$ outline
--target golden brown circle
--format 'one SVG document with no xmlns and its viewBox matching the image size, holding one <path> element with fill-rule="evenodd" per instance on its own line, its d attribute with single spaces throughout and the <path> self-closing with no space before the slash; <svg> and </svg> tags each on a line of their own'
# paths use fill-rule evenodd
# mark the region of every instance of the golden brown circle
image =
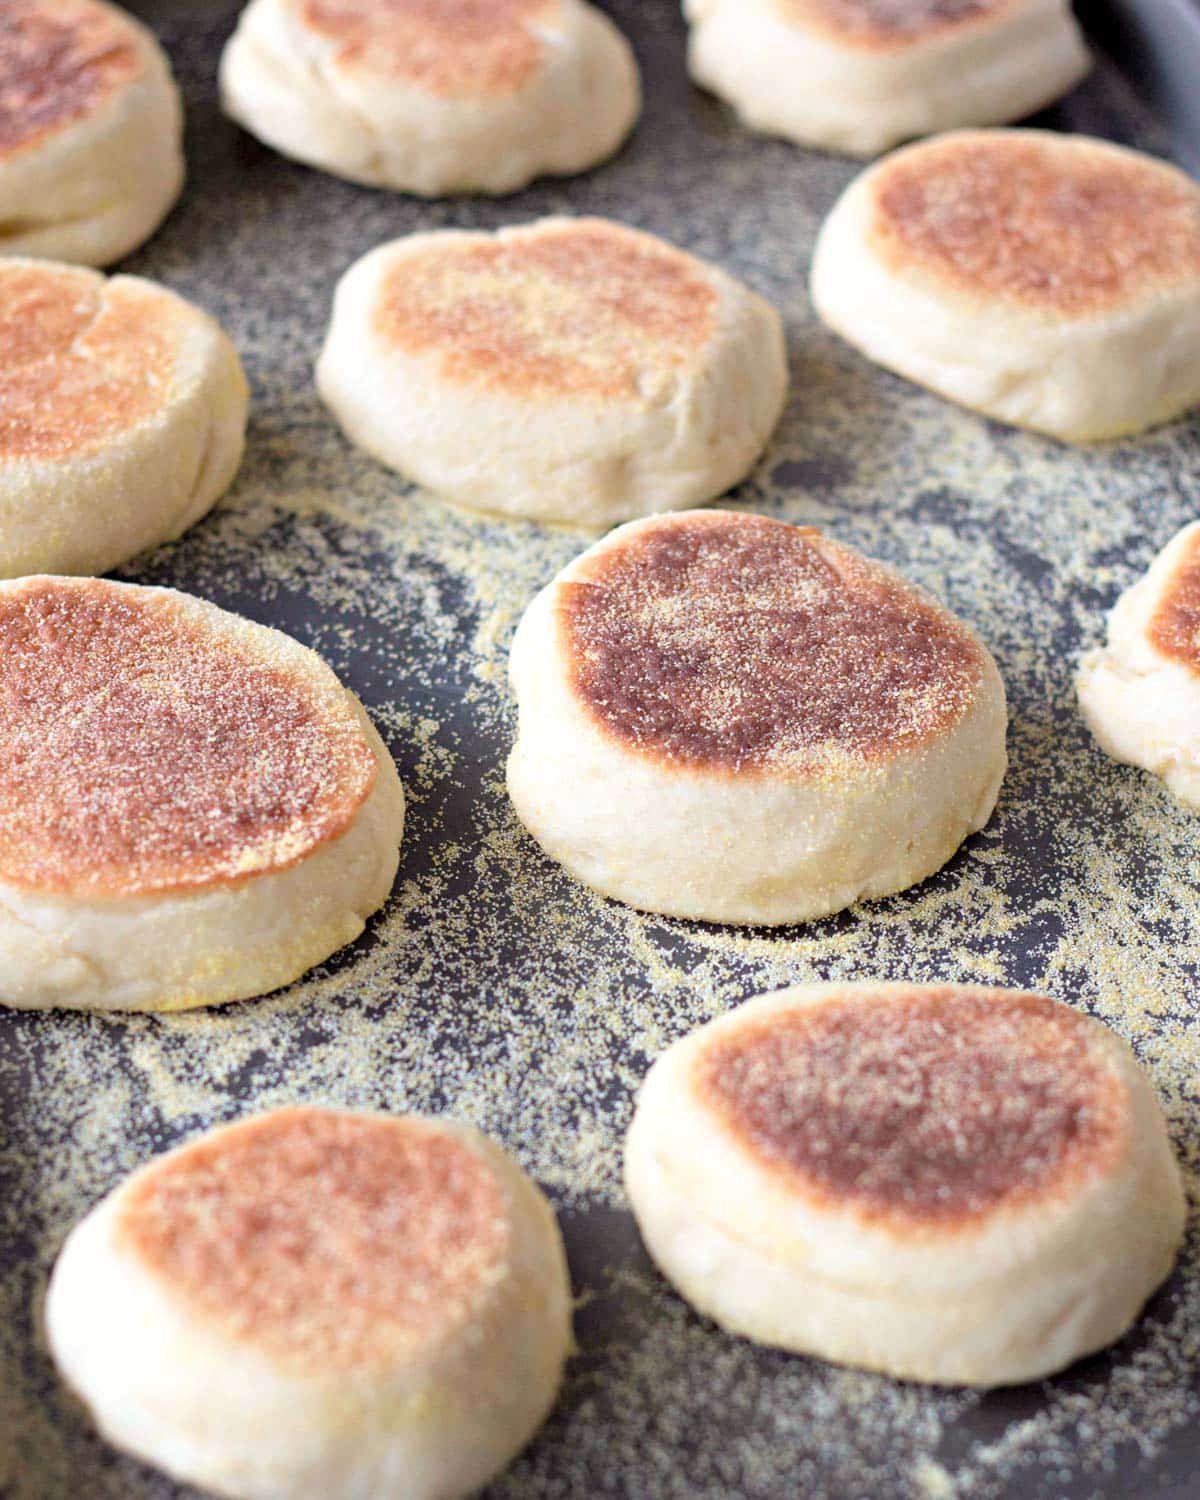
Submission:
<svg viewBox="0 0 1200 1500">
<path fill-rule="evenodd" d="M 118 12 L 88 0 L 5 0 L 0 7 L 0 158 L 32 145 L 96 112 L 114 93 L 140 77 L 145 66 L 135 33 Z"/>
<path fill-rule="evenodd" d="M 985 22 L 1014 7 L 1015 0 L 776 0 L 785 17 L 799 24 L 821 30 L 839 42 L 863 51 L 895 51 L 950 31 Z"/>
<path fill-rule="evenodd" d="M 574 692 L 607 732 L 641 753 L 672 763 L 746 772 L 836 773 L 850 764 L 893 757 L 948 732 L 975 705 L 987 656 L 974 636 L 942 607 L 885 569 L 814 531 L 743 513 L 709 512 L 663 517 L 604 548 L 558 589 L 558 614 Z"/>
<path fill-rule="evenodd" d="M 337 1371 L 384 1363 L 461 1328 L 485 1297 L 507 1252 L 510 1230 L 507 1204 L 495 1175 L 474 1151 L 431 1121 L 338 1113 L 307 1107 L 283 1109 L 213 1133 L 147 1169 L 119 1205 L 118 1240 L 206 1321 L 228 1336 L 256 1346 L 293 1368 Z"/>
<path fill-rule="evenodd" d="M 718 296 L 705 269 L 691 257 L 654 238 L 601 220 L 579 220 L 537 226 L 497 237 L 431 241 L 413 252 L 398 256 L 386 272 L 375 318 L 375 333 L 384 342 L 412 355 L 436 355 L 440 375 L 447 380 L 499 388 L 518 396 L 636 397 L 649 380 L 683 366 L 712 335 Z"/>
<path fill-rule="evenodd" d="M 251 636 L 235 617 L 197 618 L 193 602 L 175 594 L 93 579 L 36 578 L 0 590 L 0 880 L 26 889 L 91 897 L 126 896 L 224 886 L 287 868 L 346 831 L 374 784 L 377 761 L 348 695 L 314 659 L 311 666 L 273 652 L 269 637 Z"/>
<path fill-rule="evenodd" d="M 884 165 L 872 178 L 873 245 L 893 269 L 932 276 L 971 298 L 1022 304 L 1048 315 L 1080 318 L 1200 277 L 1200 189 L 1182 173 L 1152 159 L 1082 138 L 1027 132 L 966 133 L 910 149 Z"/>
<path fill-rule="evenodd" d="M 1055 1199 L 1113 1161 L 1127 1137 L 1128 1103 L 1124 1085 L 1096 1049 L 1087 1018 L 1041 996 L 969 986 L 940 986 L 897 992 L 867 990 L 749 1021 L 703 1048 L 692 1075 L 700 1097 L 766 1170 L 822 1206 L 844 1206 L 871 1220 L 952 1228 L 1011 1205 Z"/>
<path fill-rule="evenodd" d="M 1179 663 L 1196 675 L 1200 675 L 1200 530 L 1190 538 L 1151 619 L 1148 632 L 1151 643 L 1161 654 Z"/>
<path fill-rule="evenodd" d="M 108 282 L 94 272 L 44 263 L 16 261 L 0 265 L 0 461 L 50 461 L 83 456 L 109 445 L 154 416 L 172 397 L 183 307 L 165 294 L 152 296 L 119 280 Z"/>
<path fill-rule="evenodd" d="M 493 97 L 516 93 L 528 84 L 543 62 L 544 44 L 538 32 L 559 9 L 559 0 L 301 0 L 304 23 L 337 46 L 336 60 L 342 68 L 395 77 L 440 97 Z"/>
</svg>

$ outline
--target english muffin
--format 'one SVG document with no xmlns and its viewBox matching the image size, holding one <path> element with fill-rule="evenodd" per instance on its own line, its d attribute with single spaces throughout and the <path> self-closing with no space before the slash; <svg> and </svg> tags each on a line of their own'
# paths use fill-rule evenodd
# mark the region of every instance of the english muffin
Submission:
<svg viewBox="0 0 1200 1500">
<path fill-rule="evenodd" d="M 604 220 L 561 218 L 488 233 L 449 231 L 419 234 L 381 246 L 351 266 L 338 285 L 329 334 L 316 371 L 320 392 L 351 440 L 406 476 L 455 503 L 524 518 L 595 526 L 709 500 L 742 479 L 759 456 L 780 415 L 788 378 L 780 319 L 762 299 L 725 273 L 655 238 Z"/>
<path fill-rule="evenodd" d="M 1030 131 L 957 132 L 898 152 L 858 177 L 840 198 L 819 234 L 812 271 L 812 301 L 823 320 L 875 362 L 989 416 L 1077 443 L 1132 434 L 1170 420 L 1200 401 L 1200 188 L 1183 173 L 1148 156 L 1085 137 Z"/>
<path fill-rule="evenodd" d="M 1109 616 L 1106 646 L 1087 652 L 1080 665 L 1076 685 L 1083 713 L 1100 746 L 1116 759 L 1145 769 L 1162 778 L 1172 793 L 1186 806 L 1200 810 L 1200 521 L 1184 527 L 1154 560 L 1147 573 L 1123 593 Z"/>
<path fill-rule="evenodd" d="M 803 986 L 758 998 L 669 1047 L 647 1076 L 626 1145 L 626 1184 L 647 1246 L 660 1268 L 689 1301 L 724 1327 L 764 1343 L 905 1378 L 949 1384 L 1004 1385 L 1045 1377 L 1122 1336 L 1171 1267 L 1185 1226 L 1184 1196 L 1158 1101 L 1126 1043 L 1100 1024 L 1050 999 L 1014 991 L 968 986 L 865 983 Z"/>
<path fill-rule="evenodd" d="M 814 530 L 733 512 L 691 512 L 621 527 L 571 563 L 530 605 L 513 640 L 511 674 L 519 711 L 518 736 L 508 763 L 508 789 L 520 819 L 548 853 L 594 889 L 636 907 L 675 916 L 730 923 L 775 924 L 810 920 L 905 888 L 934 873 L 992 813 L 1005 767 L 1006 696 L 994 661 L 974 633 L 935 601 L 888 570 Z"/>
<path fill-rule="evenodd" d="M 410 1500 L 451 1500 L 475 1489 L 511 1459 L 541 1423 L 554 1399 L 570 1342 L 570 1291 L 561 1239 L 546 1199 L 514 1161 L 475 1129 L 446 1120 L 351 1114 L 306 1107 L 283 1109 L 211 1132 L 143 1167 L 101 1202 L 69 1236 L 51 1279 L 45 1321 L 56 1364 L 108 1440 L 180 1479 L 240 1500 L 333 1500 L 394 1495 Z"/>
<path fill-rule="evenodd" d="M 629 44 L 603 13 L 583 0 L 251 0 L 221 60 L 220 81 L 225 111 L 261 140 L 290 157 L 357 182 L 428 196 L 469 192 L 499 194 L 514 192 L 542 174 L 576 174 L 612 156 L 632 128 L 641 105 L 638 72 Z"/>
<path fill-rule="evenodd" d="M 124 11 L 98 0 L 6 0 L 0 13 L 0 255 L 39 256 L 96 266 L 107 265 L 134 250 L 153 234 L 178 198 L 183 182 L 182 107 L 168 62 L 151 33 Z"/>
<path fill-rule="evenodd" d="M 907 139 L 961 127 L 1004 124 L 1037 111 L 1071 89 L 1089 69 L 1089 56 L 1066 0 L 805 0 L 683 0 L 690 24 L 689 63 L 693 79 L 731 103 L 749 127 L 807 146 L 869 157 Z"/>
<path fill-rule="evenodd" d="M 0 258 L 0 578 L 40 572 L 100 573 L 152 546 L 176 537 L 206 513 L 232 481 L 243 455 L 249 390 L 236 351 L 217 324 L 192 304 L 150 281 L 36 260 Z"/>
<path fill-rule="evenodd" d="M 359 704 L 316 655 L 286 636 L 176 591 L 92 579 L 38 576 L 0 584 L 0 766 L 0 1003 L 27 1008 L 169 1011 L 248 997 L 285 985 L 361 933 L 367 916 L 387 899 L 397 867 L 405 801 L 392 759 Z"/>
</svg>

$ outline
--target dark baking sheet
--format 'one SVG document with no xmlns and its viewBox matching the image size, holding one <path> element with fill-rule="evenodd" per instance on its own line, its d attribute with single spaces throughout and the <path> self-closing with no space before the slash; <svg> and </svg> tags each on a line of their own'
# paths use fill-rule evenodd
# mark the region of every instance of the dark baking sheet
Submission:
<svg viewBox="0 0 1200 1500">
<path fill-rule="evenodd" d="M 1199 506 L 1200 423 L 1193 419 L 1137 441 L 1080 452 L 983 422 L 870 367 L 814 324 L 803 289 L 815 228 L 856 166 L 747 135 L 684 78 L 682 26 L 674 0 L 612 0 L 644 68 L 647 108 L 630 147 L 601 171 L 499 201 L 421 202 L 360 189 L 282 161 L 224 122 L 215 103 L 214 66 L 237 7 L 147 1 L 135 7 L 159 28 L 189 97 L 189 189 L 165 229 L 127 268 L 164 280 L 218 315 L 240 345 L 255 392 L 248 451 L 236 487 L 204 524 L 121 575 L 186 588 L 313 643 L 367 702 L 398 759 L 411 805 L 395 898 L 356 946 L 278 997 L 176 1019 L 0 1015 L 0 1492 L 14 1500 L 161 1500 L 186 1493 L 98 1442 L 53 1380 L 37 1324 L 45 1277 L 68 1226 L 137 1162 L 212 1123 L 290 1099 L 455 1112 L 496 1133 L 559 1203 L 579 1295 L 579 1355 L 548 1427 L 490 1493 L 497 1497 L 828 1497 L 832 1500 L 1190 1496 L 1200 1491 L 1200 1243 L 1193 1226 L 1181 1268 L 1127 1341 L 1051 1382 L 988 1396 L 900 1384 L 754 1348 L 695 1318 L 650 1269 L 620 1191 L 620 1140 L 647 1063 L 675 1036 L 753 993 L 810 977 L 944 977 L 1037 985 L 1097 1013 L 1128 1035 L 1154 1074 L 1193 1185 L 1200 1154 L 1200 1055 L 1189 1028 L 1200 958 L 1195 899 L 1200 821 L 1179 811 L 1150 779 L 1110 763 L 1093 748 L 1072 703 L 1071 665 L 1117 593 Z M 502 665 L 513 623 L 535 589 L 589 540 L 583 534 L 473 519 L 416 494 L 340 440 L 316 399 L 310 378 L 336 276 L 371 244 L 418 227 L 512 223 L 552 211 L 593 211 L 634 222 L 724 263 L 770 297 L 787 318 L 794 385 L 787 416 L 761 467 L 730 503 L 822 526 L 927 584 L 978 627 L 997 655 L 1010 692 L 1012 765 L 994 822 L 919 890 L 807 928 L 755 935 L 636 915 L 580 890 L 520 833 L 503 794 L 501 768 L 512 730 Z M 1169 138 L 1110 59 L 1045 122 L 1165 151 Z"/>
<path fill-rule="evenodd" d="M 1093 34 L 1111 55 L 1120 59 L 1123 69 L 1136 81 L 1139 92 L 1147 99 L 1167 126 L 1175 155 L 1193 172 L 1200 171 L 1200 0 L 1089 0 L 1085 11 Z"/>
</svg>

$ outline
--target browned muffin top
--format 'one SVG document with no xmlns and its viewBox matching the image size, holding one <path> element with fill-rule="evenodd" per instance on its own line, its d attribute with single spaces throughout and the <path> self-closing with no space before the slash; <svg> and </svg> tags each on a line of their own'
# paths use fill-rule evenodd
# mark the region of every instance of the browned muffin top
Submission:
<svg viewBox="0 0 1200 1500">
<path fill-rule="evenodd" d="M 1160 653 L 1188 668 L 1193 674 L 1200 675 L 1200 528 L 1190 538 L 1151 619 L 1148 632 L 1151 643 Z"/>
<path fill-rule="evenodd" d="M 120 1205 L 117 1238 L 218 1332 L 257 1346 L 278 1362 L 300 1371 L 340 1371 L 400 1359 L 456 1332 L 486 1297 L 506 1261 L 511 1222 L 505 1193 L 489 1165 L 461 1139 L 429 1120 L 346 1114 L 307 1107 L 283 1109 L 213 1133 L 154 1164 L 136 1180 Z"/>
<path fill-rule="evenodd" d="M 36 143 L 94 113 L 116 92 L 143 74 L 145 63 L 134 32 L 118 12 L 89 0 L 5 0 L 0 7 L 0 158 Z"/>
<path fill-rule="evenodd" d="M 950 730 L 976 703 L 988 658 L 976 638 L 942 607 L 883 567 L 809 529 L 750 515 L 724 512 L 692 512 L 656 519 L 602 548 L 558 588 L 558 616 L 574 692 L 606 731 L 639 752 L 668 763 L 729 771 L 835 775 L 907 752 Z"/>
<path fill-rule="evenodd" d="M 1096 1047 L 1093 1025 L 1083 1016 L 1040 996 L 977 987 L 944 986 L 858 992 L 748 1021 L 714 1039 L 696 1060 L 693 1079 L 701 1099 L 766 1170 L 817 1204 L 846 1206 L 865 1218 L 903 1228 L 964 1226 L 1003 1207 L 1058 1198 L 1117 1157 L 1128 1134 L 1126 1088 Z"/>
<path fill-rule="evenodd" d="M 273 650 L 271 638 L 218 611 L 197 615 L 195 602 L 169 592 L 93 579 L 37 577 L 0 588 L 0 879 L 28 889 L 93 897 L 126 896 L 235 884 L 259 874 L 285 869 L 346 830 L 374 784 L 377 762 L 349 696 L 317 658 Z"/>
<path fill-rule="evenodd" d="M 518 397 L 552 399 L 556 397 L 629 398 L 648 392 L 691 360 L 713 333 L 718 297 L 708 272 L 698 261 L 660 240 L 603 220 L 552 220 L 496 236 L 438 237 L 396 257 L 386 272 L 376 312 L 375 333 L 380 340 L 410 354 L 435 356 L 442 379 L 502 389 Z"/>
<path fill-rule="evenodd" d="M 938 280 L 973 300 L 993 299 L 1026 306 L 1047 316 L 1080 317 L 1100 313 L 1137 296 L 1163 290 L 1200 277 L 1200 189 L 1182 173 L 1150 158 L 1085 138 L 1026 131 L 963 132 L 906 150 L 884 164 L 871 178 L 872 243 L 892 269 Z"/>
<path fill-rule="evenodd" d="M 823 31 L 841 43 L 865 51 L 894 51 L 948 31 L 991 20 L 1002 12 L 1013 8 L 1017 0 L 776 0 L 784 15 L 799 24 Z"/>
<path fill-rule="evenodd" d="M 336 60 L 341 69 L 394 77 L 440 97 L 497 97 L 521 91 L 542 64 L 545 45 L 538 31 L 554 20 L 560 0 L 298 0 L 306 24 L 337 45 Z"/>
<path fill-rule="evenodd" d="M 171 296 L 117 279 L 110 282 L 88 270 L 16 260 L 0 266 L 0 462 L 54 460 L 96 452 L 154 416 L 172 398 L 186 307 Z"/>
</svg>

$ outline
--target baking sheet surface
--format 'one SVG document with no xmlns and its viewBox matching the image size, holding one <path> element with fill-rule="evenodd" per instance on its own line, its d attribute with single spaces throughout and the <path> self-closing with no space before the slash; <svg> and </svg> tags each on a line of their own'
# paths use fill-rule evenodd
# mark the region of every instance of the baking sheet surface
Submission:
<svg viewBox="0 0 1200 1500">
<path fill-rule="evenodd" d="M 126 267 L 162 280 L 219 316 L 242 351 L 255 392 L 247 458 L 235 488 L 205 523 L 120 576 L 187 589 L 293 633 L 320 651 L 367 703 L 400 765 L 411 807 L 395 898 L 359 943 L 282 995 L 175 1019 L 0 1015 L 0 1492 L 14 1500 L 162 1500 L 187 1493 L 104 1448 L 54 1382 L 36 1324 L 46 1273 L 69 1226 L 145 1157 L 215 1122 L 291 1100 L 457 1113 L 497 1135 L 559 1203 L 581 1301 L 578 1355 L 551 1423 L 490 1495 L 864 1500 L 1191 1496 L 1200 1470 L 1200 1241 L 1193 1229 L 1178 1273 L 1126 1342 L 1050 1383 L 990 1396 L 909 1386 L 759 1350 L 695 1318 L 652 1272 L 630 1223 L 620 1182 L 620 1140 L 648 1061 L 693 1026 L 756 992 L 812 977 L 944 978 L 1037 986 L 1092 1011 L 1129 1037 L 1156 1079 L 1193 1184 L 1200 1159 L 1200 1056 L 1191 1023 L 1200 964 L 1199 827 L 1150 778 L 1107 761 L 1092 745 L 1072 701 L 1071 668 L 1114 598 L 1200 505 L 1200 422 L 1191 419 L 1137 441 L 1078 452 L 985 422 L 874 369 L 815 325 L 804 290 L 814 232 L 854 165 L 748 136 L 683 77 L 683 28 L 672 0 L 615 0 L 610 9 L 635 42 L 647 85 L 647 108 L 631 146 L 605 169 L 501 201 L 419 202 L 353 187 L 281 160 L 221 120 L 215 101 L 215 64 L 236 7 L 147 3 L 189 95 L 189 189 L 166 228 Z M 512 628 L 534 591 L 590 540 L 585 534 L 476 519 L 411 491 L 337 435 L 310 379 L 337 275 L 378 241 L 422 227 L 516 223 L 548 212 L 593 212 L 627 220 L 719 261 L 769 297 L 787 319 L 794 385 L 785 421 L 755 475 L 728 503 L 823 527 L 929 587 L 977 627 L 996 655 L 1011 695 L 1010 770 L 995 819 L 939 875 L 914 891 L 807 928 L 771 933 L 721 930 L 634 914 L 581 890 L 522 834 L 503 794 L 502 767 L 513 724 L 503 671 Z M 1163 150 L 1155 125 L 1108 63 L 1048 121 Z"/>
</svg>

